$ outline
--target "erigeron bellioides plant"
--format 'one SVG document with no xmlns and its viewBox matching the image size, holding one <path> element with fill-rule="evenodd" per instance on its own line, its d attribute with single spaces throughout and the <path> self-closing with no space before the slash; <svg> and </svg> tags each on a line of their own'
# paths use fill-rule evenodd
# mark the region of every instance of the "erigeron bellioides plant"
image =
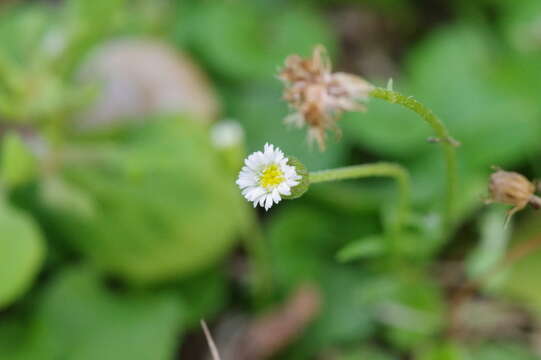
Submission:
<svg viewBox="0 0 541 360">
<path fill-rule="evenodd" d="M 429 143 L 436 143 L 442 148 L 446 174 L 446 190 L 440 232 L 441 237 L 449 236 L 456 220 L 455 211 L 458 180 L 456 148 L 461 144 L 452 137 L 444 124 L 431 110 L 415 99 L 393 90 L 391 80 L 386 88 L 376 87 L 359 76 L 333 71 L 324 47 L 318 45 L 308 59 L 294 54 L 287 58 L 279 76 L 284 85 L 283 99 L 288 103 L 292 113 L 285 118 L 286 124 L 307 128 L 308 143 L 316 142 L 321 151 L 325 151 L 327 132 L 333 132 L 339 136 L 341 132 L 337 123 L 344 112 L 366 110 L 366 103 L 371 97 L 404 107 L 414 112 L 433 129 L 434 137 L 427 139 Z M 311 172 L 297 159 L 287 155 L 271 144 L 265 144 L 263 152 L 259 151 L 252 154 L 247 158 L 236 182 L 247 200 L 268 210 L 283 199 L 293 199 L 302 196 L 313 184 L 332 181 L 373 177 L 389 177 L 395 179 L 398 186 L 397 210 L 391 220 L 387 247 L 392 259 L 396 260 L 398 243 L 410 218 L 410 177 L 408 171 L 400 165 L 387 162 L 357 165 L 334 169 Z M 538 186 L 520 174 L 495 168 L 488 185 L 489 196 L 485 203 L 495 202 L 512 205 L 503 224 L 505 226 L 511 217 L 529 204 L 536 208 L 541 207 L 541 199 L 535 195 Z M 455 315 L 460 305 L 480 285 L 480 280 L 465 283 L 456 293 L 451 302 L 448 331 L 452 332 L 456 326 Z M 525 256 L 526 252 L 520 250 L 521 256 L 511 256 L 515 251 L 511 249 L 503 261 L 487 271 L 480 279 L 488 278 L 493 273 Z M 526 244 L 530 252 L 538 248 L 540 244 Z"/>
<path fill-rule="evenodd" d="M 359 76 L 341 72 L 333 72 L 331 64 L 324 47 L 320 45 L 314 48 L 311 57 L 305 58 L 298 55 L 292 55 L 286 58 L 284 65 L 278 75 L 284 86 L 283 98 L 291 108 L 291 113 L 284 120 L 286 124 L 307 128 L 307 138 L 309 143 L 316 143 L 321 151 L 325 151 L 327 135 L 330 131 L 340 137 L 341 131 L 337 124 L 343 112 L 366 111 L 366 102 L 371 98 L 377 98 L 391 103 L 400 105 L 418 114 L 434 130 L 434 137 L 429 140 L 438 143 L 443 149 L 446 168 L 447 187 L 441 226 L 441 234 L 446 234 L 453 224 L 455 201 L 458 180 L 457 175 L 456 148 L 460 143 L 452 138 L 442 121 L 429 109 L 415 99 L 403 95 L 393 90 L 391 81 L 387 88 L 379 88 Z M 309 172 L 298 160 L 286 155 L 279 149 L 272 145 L 266 144 L 263 152 L 255 152 L 248 157 L 237 181 L 243 195 L 256 206 L 261 206 L 268 210 L 283 199 L 300 197 L 312 184 L 339 180 L 372 177 L 389 177 L 395 179 L 398 185 L 397 210 L 391 221 L 392 238 L 397 239 L 410 215 L 410 177 L 408 172 L 402 165 L 386 162 L 359 165 L 313 172 Z"/>
<path fill-rule="evenodd" d="M 366 102 L 371 98 L 381 99 L 391 104 L 397 104 L 414 112 L 433 129 L 434 137 L 427 139 L 429 143 L 438 143 L 442 148 L 446 171 L 446 190 L 440 232 L 443 237 L 449 234 L 455 222 L 455 206 L 458 183 L 456 148 L 461 144 L 452 137 L 444 124 L 431 110 L 415 99 L 393 90 L 391 80 L 386 88 L 377 87 L 361 77 L 351 74 L 333 71 L 324 47 L 320 45 L 314 48 L 311 57 L 305 58 L 295 54 L 287 57 L 278 77 L 284 84 L 283 98 L 292 111 L 283 121 L 288 125 L 307 128 L 308 143 L 316 143 L 321 151 L 325 151 L 327 133 L 332 132 L 339 136 L 341 132 L 338 123 L 343 112 L 366 111 Z M 263 151 L 258 151 L 248 156 L 237 180 L 243 196 L 255 206 L 260 206 L 267 210 L 285 199 L 293 199 L 302 196 L 313 184 L 340 180 L 373 177 L 389 177 L 395 179 L 398 186 L 397 209 L 391 220 L 389 251 L 394 252 L 399 238 L 410 218 L 410 177 L 408 171 L 399 164 L 382 162 L 311 172 L 297 159 L 287 155 L 271 144 L 265 144 Z M 536 186 L 520 174 L 497 169 L 490 179 L 487 203 L 496 202 L 513 205 L 504 224 L 517 212 L 529 204 L 537 208 L 541 205 L 541 200 L 535 194 Z"/>
</svg>

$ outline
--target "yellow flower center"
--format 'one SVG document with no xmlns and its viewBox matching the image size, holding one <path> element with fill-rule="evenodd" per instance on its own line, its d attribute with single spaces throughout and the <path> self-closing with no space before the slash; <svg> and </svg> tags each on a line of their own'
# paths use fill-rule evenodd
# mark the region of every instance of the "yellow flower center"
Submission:
<svg viewBox="0 0 541 360">
<path fill-rule="evenodd" d="M 261 186 L 268 189 L 279 184 L 284 181 L 284 174 L 276 164 L 271 164 L 263 170 L 259 181 Z"/>
</svg>

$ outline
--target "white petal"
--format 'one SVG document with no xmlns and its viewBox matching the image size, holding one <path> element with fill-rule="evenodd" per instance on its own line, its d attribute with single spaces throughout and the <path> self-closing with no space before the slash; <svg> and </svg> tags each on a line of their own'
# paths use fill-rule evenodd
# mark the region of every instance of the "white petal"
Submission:
<svg viewBox="0 0 541 360">
<path fill-rule="evenodd" d="M 280 183 L 282 184 L 278 185 L 277 190 L 278 190 L 280 194 L 285 195 L 291 195 L 290 187 L 286 184 L 284 183 Z"/>
<path fill-rule="evenodd" d="M 273 199 L 271 195 L 269 195 L 271 194 L 267 195 L 265 205 L 265 210 L 268 211 L 268 210 L 273 204 Z"/>
<path fill-rule="evenodd" d="M 263 154 L 259 151 L 250 155 L 245 161 L 246 167 L 251 170 L 254 171 L 259 171 L 262 166 L 263 166 L 262 157 Z"/>
<path fill-rule="evenodd" d="M 249 188 L 245 195 L 246 198 L 251 201 L 261 196 L 266 193 L 266 191 L 260 187 L 255 187 L 253 188 Z"/>
<path fill-rule="evenodd" d="M 257 182 L 255 178 L 253 177 L 239 177 L 239 178 L 236 182 L 237 185 L 242 189 L 247 188 L 245 187 L 256 186 L 257 184 Z"/>
<path fill-rule="evenodd" d="M 281 200 L 280 194 L 279 193 L 277 189 L 274 189 L 271 194 L 273 199 L 275 203 L 279 203 Z"/>
<path fill-rule="evenodd" d="M 274 152 L 274 156 L 273 160 L 275 163 L 279 163 L 281 165 L 283 162 L 285 160 L 287 164 L 287 160 L 288 159 L 284 159 L 284 155 L 282 151 L 278 149 Z"/>
<path fill-rule="evenodd" d="M 288 181 L 287 184 L 288 188 L 290 188 L 290 189 L 298 185 L 299 183 L 295 181 Z"/>
<path fill-rule="evenodd" d="M 270 145 L 271 147 L 267 150 L 264 153 L 265 160 L 266 164 L 274 163 L 274 159 L 275 153 L 273 148 L 272 150 L 272 145 Z"/>
<path fill-rule="evenodd" d="M 266 194 L 264 194 L 250 201 L 254 202 L 253 203 L 254 207 L 256 207 L 258 205 L 262 206 L 262 201 L 261 201 L 263 198 L 263 202 L 266 197 Z"/>
</svg>

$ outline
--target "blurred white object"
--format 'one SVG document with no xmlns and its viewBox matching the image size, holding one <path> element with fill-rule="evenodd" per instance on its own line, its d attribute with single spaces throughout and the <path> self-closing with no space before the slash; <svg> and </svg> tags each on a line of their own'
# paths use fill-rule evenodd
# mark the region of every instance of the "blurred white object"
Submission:
<svg viewBox="0 0 541 360">
<path fill-rule="evenodd" d="M 42 49 L 45 53 L 51 57 L 56 57 L 62 53 L 66 49 L 67 43 L 66 34 L 60 29 L 52 29 L 45 33 L 42 44 Z"/>
<path fill-rule="evenodd" d="M 78 76 L 84 83 L 96 83 L 100 88 L 99 95 L 93 104 L 80 116 L 79 124 L 82 129 L 93 129 L 105 126 L 122 124 L 132 118 L 146 115 L 180 113 L 187 114 L 196 120 L 208 123 L 217 118 L 219 111 L 219 104 L 215 93 L 202 71 L 186 55 L 164 43 L 152 40 L 136 39 L 117 39 L 96 49 L 82 66 Z"/>
<path fill-rule="evenodd" d="M 228 148 L 242 144 L 244 140 L 244 131 L 240 124 L 233 120 L 223 120 L 214 125 L 211 130 L 211 139 L 214 146 L 220 149 Z"/>
</svg>

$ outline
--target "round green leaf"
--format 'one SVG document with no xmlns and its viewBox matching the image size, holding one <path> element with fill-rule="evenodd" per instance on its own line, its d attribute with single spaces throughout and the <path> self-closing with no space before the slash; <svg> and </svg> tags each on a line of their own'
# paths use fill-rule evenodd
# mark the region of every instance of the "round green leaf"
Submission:
<svg viewBox="0 0 541 360">
<path fill-rule="evenodd" d="M 41 266 L 43 260 L 45 247 L 40 233 L 37 227 L 29 217 L 11 208 L 0 200 L 0 308 L 4 307 L 10 304 L 23 294 L 32 284 Z"/>
<path fill-rule="evenodd" d="M 79 193 L 92 200 L 92 212 L 85 212 L 83 217 L 66 207 L 58 213 L 58 202 L 53 209 L 49 204 L 45 204 L 48 208 L 57 212 L 56 220 L 76 248 L 91 259 L 101 268 L 130 282 L 146 284 L 183 277 L 206 268 L 222 258 L 233 243 L 243 220 L 242 198 L 234 183 L 234 179 L 222 166 L 219 155 L 212 149 L 208 134 L 200 125 L 178 118 L 170 118 L 154 121 L 125 133 L 118 139 L 114 150 L 102 152 L 103 160 L 98 164 L 76 164 L 66 171 L 66 180 L 78 189 Z"/>
<path fill-rule="evenodd" d="M 10 187 L 19 185 L 29 180 L 35 175 L 37 166 L 35 159 L 20 137 L 20 136 L 13 132 L 6 134 L 2 141 L 2 154 L 0 170 L 0 178 L 6 186 Z"/>
</svg>

